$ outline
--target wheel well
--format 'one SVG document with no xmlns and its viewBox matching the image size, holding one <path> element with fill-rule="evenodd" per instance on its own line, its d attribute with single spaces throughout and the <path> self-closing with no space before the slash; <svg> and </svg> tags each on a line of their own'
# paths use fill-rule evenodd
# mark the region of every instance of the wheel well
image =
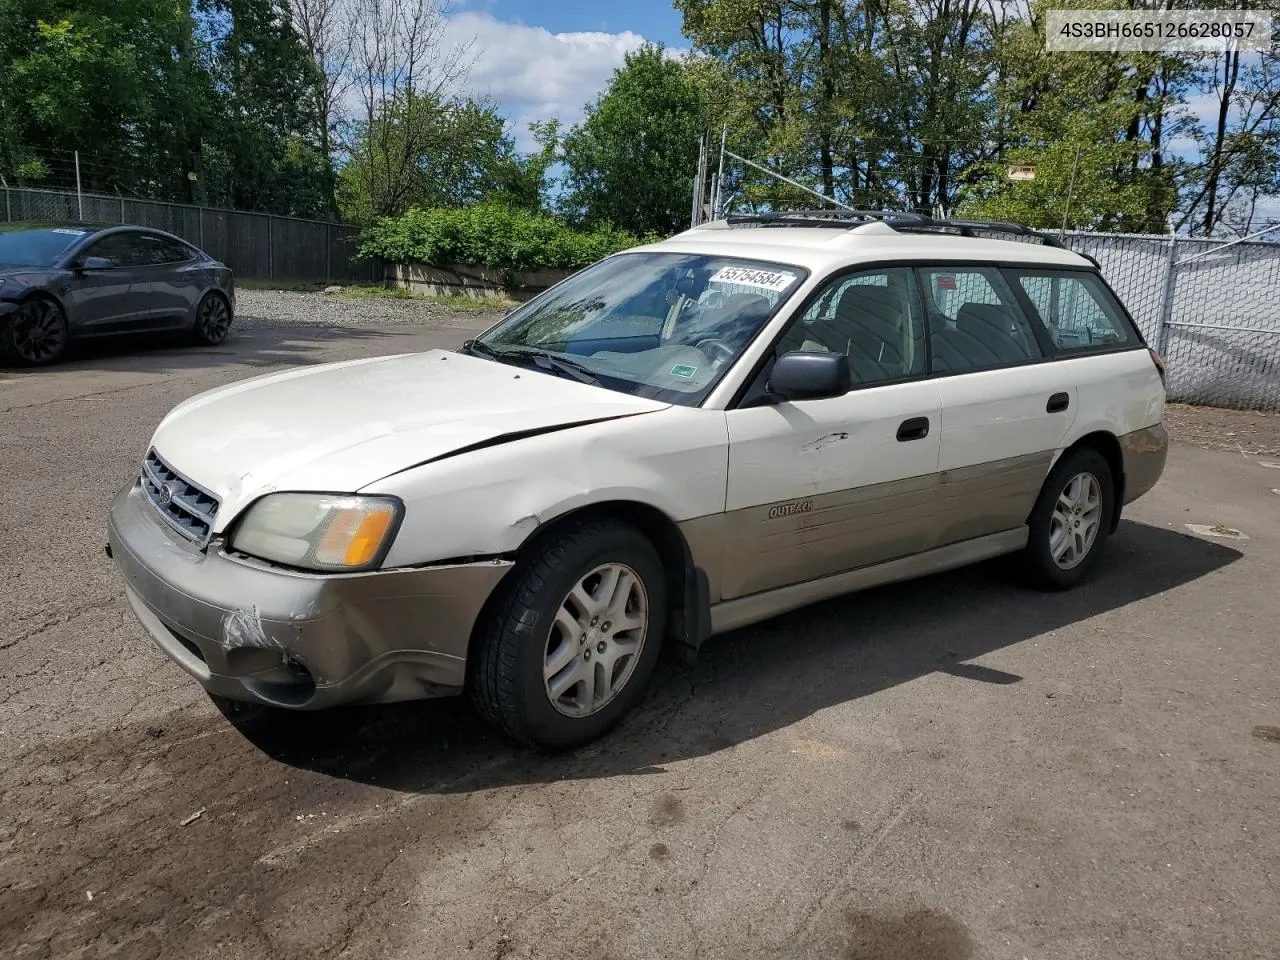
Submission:
<svg viewBox="0 0 1280 960">
<path fill-rule="evenodd" d="M 228 310 L 233 312 L 231 306 L 230 300 L 224 292 L 216 288 L 210 288 L 201 299 L 211 295 L 216 296 L 221 299 L 226 303 Z"/>
<path fill-rule="evenodd" d="M 1116 505 L 1111 522 L 1111 533 L 1118 527 L 1124 498 L 1125 480 L 1122 449 L 1116 435 L 1106 431 L 1096 431 L 1086 435 L 1075 442 L 1064 452 L 1063 456 L 1074 450 L 1088 448 L 1098 451 L 1107 461 L 1112 473 Z"/>
<path fill-rule="evenodd" d="M 35 300 L 44 300 L 58 307 L 63 312 L 64 318 L 66 315 L 65 308 L 59 299 L 54 295 L 46 290 L 34 290 L 24 295 L 19 302 L 27 302 Z"/>
<path fill-rule="evenodd" d="M 635 501 L 606 501 L 577 509 L 556 517 L 536 530 L 520 547 L 519 552 L 524 552 L 532 543 L 554 532 L 565 524 L 587 518 L 606 518 L 618 520 L 634 527 L 650 541 L 659 554 L 666 575 L 669 603 L 673 610 L 681 605 L 685 582 L 692 568 L 691 556 L 687 543 L 675 522 L 660 509 Z"/>
<path fill-rule="evenodd" d="M 517 559 L 533 545 L 569 524 L 585 518 L 617 520 L 631 525 L 650 541 L 658 553 L 665 575 L 668 598 L 667 636 L 682 641 L 686 657 L 694 653 L 709 630 L 710 604 L 705 586 L 706 576 L 695 570 L 689 545 L 676 523 L 660 509 L 635 501 L 618 500 L 592 504 L 558 516 L 536 529 L 517 550 Z"/>
</svg>

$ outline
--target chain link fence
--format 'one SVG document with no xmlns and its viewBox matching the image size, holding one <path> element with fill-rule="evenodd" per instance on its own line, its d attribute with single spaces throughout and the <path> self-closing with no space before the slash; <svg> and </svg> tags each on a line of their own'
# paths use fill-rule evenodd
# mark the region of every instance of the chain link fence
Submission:
<svg viewBox="0 0 1280 960">
<path fill-rule="evenodd" d="M 6 221 L 84 221 L 96 223 L 136 225 L 160 229 L 179 236 L 231 267 L 238 278 L 281 279 L 328 282 L 382 282 L 385 265 L 379 261 L 358 261 L 354 259 L 357 228 L 341 224 L 124 197 L 26 188 L 3 187 L 0 213 Z"/>
<path fill-rule="evenodd" d="M 1077 252 L 1089 254 L 1099 261 L 1102 272 L 1132 313 L 1146 340 L 1164 355 L 1168 369 L 1169 399 L 1192 403 L 1261 410 L 1280 410 L 1280 244 L 1129 235 L 1068 234 L 1063 241 Z"/>
</svg>

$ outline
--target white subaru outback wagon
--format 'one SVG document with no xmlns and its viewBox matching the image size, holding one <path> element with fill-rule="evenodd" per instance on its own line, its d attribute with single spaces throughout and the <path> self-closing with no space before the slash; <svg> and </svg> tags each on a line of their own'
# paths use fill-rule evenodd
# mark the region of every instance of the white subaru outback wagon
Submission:
<svg viewBox="0 0 1280 960">
<path fill-rule="evenodd" d="M 135 479 L 110 507 L 109 544 L 134 611 L 160 648 L 214 695 L 300 710 L 469 692 L 482 713 L 507 734 L 539 748 L 567 747 L 597 737 L 641 698 L 665 643 L 689 656 L 707 637 L 836 595 L 1019 551 L 1042 586 L 1066 588 L 1086 577 L 1128 503 L 1155 485 L 1166 463 L 1164 369 L 1092 262 L 1017 224 L 943 221 L 908 214 L 807 212 L 730 218 L 606 258 L 529 301 L 457 352 L 441 350 L 328 364 L 248 379 L 185 400 L 160 422 Z"/>
</svg>

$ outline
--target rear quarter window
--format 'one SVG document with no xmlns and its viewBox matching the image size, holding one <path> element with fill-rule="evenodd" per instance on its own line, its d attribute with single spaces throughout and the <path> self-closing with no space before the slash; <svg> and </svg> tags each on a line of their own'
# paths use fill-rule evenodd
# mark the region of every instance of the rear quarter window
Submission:
<svg viewBox="0 0 1280 960">
<path fill-rule="evenodd" d="M 1131 346 L 1138 344 L 1137 336 L 1114 297 L 1096 275 L 1086 272 L 1042 270 L 1021 271 L 1010 270 L 1011 279 L 1029 300 L 1055 347 L 1066 354 Z"/>
</svg>

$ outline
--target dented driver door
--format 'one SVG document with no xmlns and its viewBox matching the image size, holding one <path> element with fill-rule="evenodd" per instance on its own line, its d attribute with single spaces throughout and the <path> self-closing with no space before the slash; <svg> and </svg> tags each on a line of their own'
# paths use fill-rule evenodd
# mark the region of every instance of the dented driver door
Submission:
<svg viewBox="0 0 1280 960">
<path fill-rule="evenodd" d="M 940 392 L 934 380 L 915 381 L 858 388 L 840 397 L 779 403 L 727 411 L 729 458 L 725 564 L 720 598 L 731 599 L 920 552 L 929 540 L 935 524 L 940 446 Z"/>
</svg>

